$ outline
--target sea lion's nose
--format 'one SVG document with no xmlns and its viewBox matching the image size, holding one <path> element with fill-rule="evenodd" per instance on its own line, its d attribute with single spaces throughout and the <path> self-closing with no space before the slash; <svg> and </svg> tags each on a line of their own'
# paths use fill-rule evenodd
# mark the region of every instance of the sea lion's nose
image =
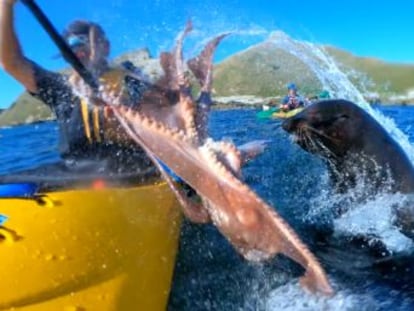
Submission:
<svg viewBox="0 0 414 311">
<path fill-rule="evenodd" d="M 288 118 L 283 121 L 281 126 L 286 132 L 290 133 L 294 131 L 297 127 L 297 125 L 299 121 L 295 116 Z"/>
</svg>

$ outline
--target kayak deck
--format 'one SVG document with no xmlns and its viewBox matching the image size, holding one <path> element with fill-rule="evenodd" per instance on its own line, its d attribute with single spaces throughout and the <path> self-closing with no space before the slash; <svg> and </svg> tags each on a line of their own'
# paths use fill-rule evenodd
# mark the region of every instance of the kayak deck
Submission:
<svg viewBox="0 0 414 311">
<path fill-rule="evenodd" d="M 0 299 L 0 310 L 8 309 L 33 311 L 66 310 L 165 310 L 168 299 L 178 243 L 181 215 L 178 203 L 166 183 L 158 184 L 122 188 L 82 189 L 44 193 L 34 199 L 24 199 L 8 198 L 0 199 L 0 214 L 5 220 L 0 227 L 0 277 L 2 284 Z"/>
<path fill-rule="evenodd" d="M 277 108 L 271 107 L 271 108 L 264 110 L 260 111 L 256 114 L 257 118 L 262 119 L 267 119 L 271 118 L 276 119 L 282 119 L 291 117 L 298 113 L 304 109 L 303 107 L 298 108 L 288 111 L 282 111 Z"/>
<path fill-rule="evenodd" d="M 271 117 L 274 118 L 280 118 L 284 119 L 285 118 L 289 118 L 295 115 L 304 109 L 303 107 L 302 107 L 287 111 L 279 111 L 272 113 Z"/>
</svg>

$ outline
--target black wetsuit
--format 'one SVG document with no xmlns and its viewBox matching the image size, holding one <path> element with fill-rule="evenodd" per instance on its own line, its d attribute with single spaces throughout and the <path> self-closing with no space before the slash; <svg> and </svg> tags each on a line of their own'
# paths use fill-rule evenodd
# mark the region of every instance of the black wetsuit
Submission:
<svg viewBox="0 0 414 311">
<path fill-rule="evenodd" d="M 80 98 L 75 95 L 67 82 L 67 76 L 59 73 L 48 71 L 33 63 L 35 80 L 38 92 L 31 94 L 49 106 L 54 113 L 59 127 L 60 135 L 59 150 L 63 161 L 54 165 L 45 166 L 23 172 L 23 176 L 33 175 L 37 177 L 46 176 L 50 178 L 50 173 L 54 176 L 61 174 L 73 178 L 74 174 L 87 175 L 96 175 L 113 177 L 117 176 L 148 175 L 148 171 L 154 172 L 149 175 L 157 175 L 158 173 L 144 151 L 136 144 L 132 142 L 128 144 L 105 140 L 103 123 L 104 119 L 103 109 L 99 109 L 99 129 L 100 141 L 95 140 L 91 142 L 85 134 L 85 126 L 82 111 Z M 145 83 L 128 76 L 124 76 L 124 83 L 132 103 L 139 103 Z M 92 137 L 97 137 L 93 127 L 89 126 Z"/>
</svg>

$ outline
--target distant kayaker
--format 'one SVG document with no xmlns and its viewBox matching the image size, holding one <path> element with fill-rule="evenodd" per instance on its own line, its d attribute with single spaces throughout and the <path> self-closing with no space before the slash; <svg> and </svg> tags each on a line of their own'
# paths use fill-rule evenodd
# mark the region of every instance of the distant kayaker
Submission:
<svg viewBox="0 0 414 311">
<path fill-rule="evenodd" d="M 284 97 L 280 106 L 281 111 L 288 111 L 293 110 L 300 107 L 304 107 L 306 103 L 306 99 L 299 95 L 297 89 L 296 84 L 290 82 L 287 86 L 288 94 Z"/>
<path fill-rule="evenodd" d="M 1 0 L 0 17 L 0 63 L 4 70 L 12 76 L 26 88 L 28 92 L 48 105 L 56 116 L 60 134 L 60 153 L 65 162 L 75 166 L 80 162 L 102 163 L 101 169 L 119 173 L 134 171 L 134 167 L 146 167 L 151 164 L 144 152 L 126 134 L 107 108 L 93 106 L 88 104 L 74 93 L 68 82 L 81 79 L 73 72 L 68 74 L 60 73 L 48 70 L 25 57 L 15 32 L 13 10 L 16 0 Z M 63 33 L 63 37 L 84 66 L 96 77 L 117 92 L 121 92 L 124 104 L 131 105 L 137 104 L 143 92 L 148 85 L 144 78 L 140 80 L 136 73 L 130 76 L 132 62 L 126 62 L 126 66 L 114 68 L 109 65 L 108 57 L 110 49 L 110 43 L 100 25 L 89 21 L 78 20 L 71 23 Z"/>
</svg>

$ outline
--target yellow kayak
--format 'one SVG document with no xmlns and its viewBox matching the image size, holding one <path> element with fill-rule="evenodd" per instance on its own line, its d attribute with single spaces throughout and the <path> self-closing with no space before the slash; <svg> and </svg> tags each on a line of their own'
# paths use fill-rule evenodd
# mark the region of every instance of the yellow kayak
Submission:
<svg viewBox="0 0 414 311">
<path fill-rule="evenodd" d="M 300 107 L 289 111 L 283 112 L 285 111 L 278 111 L 271 114 L 271 117 L 274 118 L 287 118 L 291 117 L 295 115 L 304 109 L 304 107 Z"/>
<path fill-rule="evenodd" d="M 79 189 L 42 193 L 32 198 L 0 198 L 0 225 L 0 310 L 44 311 L 131 310 L 165 310 L 168 300 L 178 243 L 181 215 L 178 204 L 173 194 L 165 183 L 127 187 L 96 187 L 96 189 Z"/>
</svg>

